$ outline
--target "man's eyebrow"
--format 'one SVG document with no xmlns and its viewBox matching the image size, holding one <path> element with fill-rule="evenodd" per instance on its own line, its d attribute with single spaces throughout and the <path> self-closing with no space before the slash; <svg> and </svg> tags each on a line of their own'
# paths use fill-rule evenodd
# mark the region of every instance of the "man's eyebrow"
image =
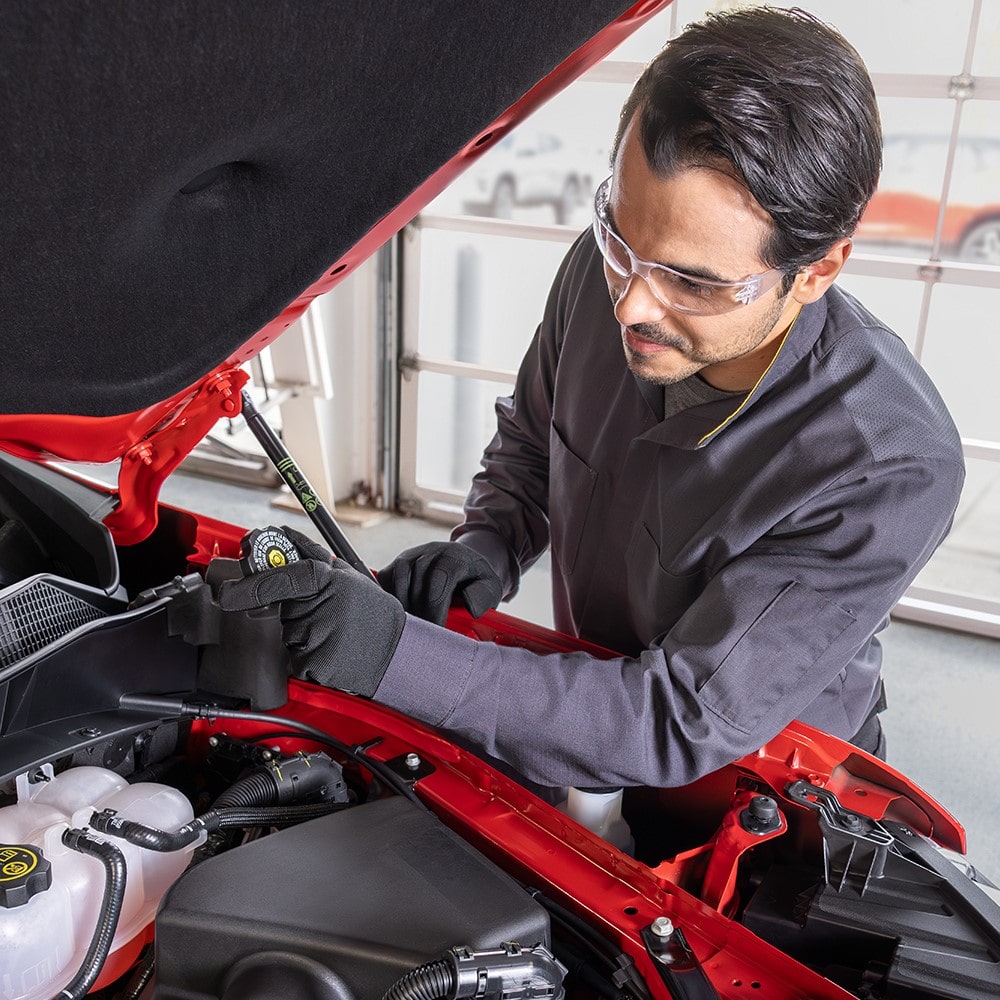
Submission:
<svg viewBox="0 0 1000 1000">
<path fill-rule="evenodd" d="M 651 261 L 655 263 L 692 278 L 718 282 L 727 283 L 732 280 L 722 276 L 717 273 L 707 269 L 698 267 L 688 267 L 665 261 Z M 615 221 L 610 203 L 603 208 L 613 231 L 621 239 L 617 225 Z"/>
</svg>

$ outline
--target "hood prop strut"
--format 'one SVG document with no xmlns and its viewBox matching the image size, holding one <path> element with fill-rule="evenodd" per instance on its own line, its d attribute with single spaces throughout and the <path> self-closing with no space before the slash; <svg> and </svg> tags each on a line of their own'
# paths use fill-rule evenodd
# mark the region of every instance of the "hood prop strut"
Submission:
<svg viewBox="0 0 1000 1000">
<path fill-rule="evenodd" d="M 242 411 L 247 425 L 282 478 L 290 487 L 293 494 L 336 557 L 343 559 L 354 568 L 374 581 L 375 577 L 371 570 L 359 556 L 328 509 L 322 502 L 313 488 L 297 466 L 287 449 L 256 407 L 248 391 L 244 389 L 241 393 Z"/>
</svg>

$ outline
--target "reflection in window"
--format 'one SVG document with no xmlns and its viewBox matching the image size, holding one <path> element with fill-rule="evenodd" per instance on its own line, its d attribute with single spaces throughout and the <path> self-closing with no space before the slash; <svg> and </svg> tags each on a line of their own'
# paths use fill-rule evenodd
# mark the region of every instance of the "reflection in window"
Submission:
<svg viewBox="0 0 1000 1000">
<path fill-rule="evenodd" d="M 428 214 L 484 216 L 541 225 L 564 225 L 579 229 L 589 227 L 593 195 L 598 184 L 608 175 L 610 151 L 620 108 L 630 88 L 626 85 L 583 82 L 564 91 L 480 157 L 425 209 Z"/>
<path fill-rule="evenodd" d="M 995 102 L 970 101 L 964 108 L 946 214 L 942 256 L 983 264 L 1000 265 L 1000 127 L 1000 110 Z"/>
</svg>

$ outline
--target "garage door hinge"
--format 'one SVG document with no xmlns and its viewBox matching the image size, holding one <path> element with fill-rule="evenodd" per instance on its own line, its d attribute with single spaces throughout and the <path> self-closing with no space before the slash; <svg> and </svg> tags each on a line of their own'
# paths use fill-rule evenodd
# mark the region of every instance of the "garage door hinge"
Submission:
<svg viewBox="0 0 1000 1000">
<path fill-rule="evenodd" d="M 966 100 L 972 98 L 975 92 L 975 78 L 968 74 L 961 74 L 951 78 L 949 84 L 948 96 L 953 99 L 960 100 Z"/>
</svg>

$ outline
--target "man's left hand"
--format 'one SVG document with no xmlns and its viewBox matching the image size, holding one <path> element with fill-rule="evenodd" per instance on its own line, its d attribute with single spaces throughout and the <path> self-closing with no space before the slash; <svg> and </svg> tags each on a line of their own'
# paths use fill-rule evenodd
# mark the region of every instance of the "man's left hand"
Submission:
<svg viewBox="0 0 1000 1000">
<path fill-rule="evenodd" d="M 332 560 L 328 552 L 295 529 L 283 528 L 303 556 L 301 560 L 238 580 L 225 581 L 220 588 L 217 604 L 226 611 L 249 611 L 279 603 L 283 639 L 290 652 L 295 676 L 371 698 L 381 681 L 395 651 L 406 621 L 402 604 L 343 560 Z"/>
</svg>

